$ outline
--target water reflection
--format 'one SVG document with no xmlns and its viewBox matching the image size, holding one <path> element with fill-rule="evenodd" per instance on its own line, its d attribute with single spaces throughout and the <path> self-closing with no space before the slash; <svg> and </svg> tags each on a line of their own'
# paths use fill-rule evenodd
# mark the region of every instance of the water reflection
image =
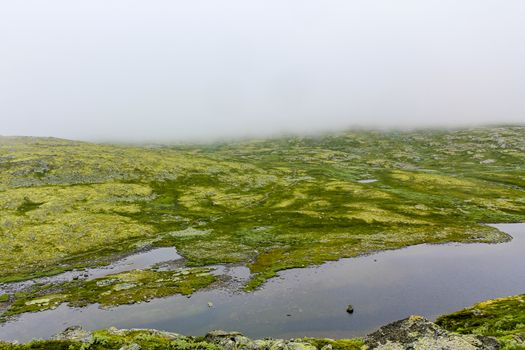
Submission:
<svg viewBox="0 0 525 350">
<path fill-rule="evenodd" d="M 430 318 L 465 307 L 481 300 L 525 292 L 525 224 L 500 224 L 495 226 L 515 237 L 511 242 L 499 244 L 468 244 L 422 245 L 356 258 L 344 259 L 317 267 L 284 271 L 278 277 L 266 283 L 262 289 L 251 293 L 232 293 L 226 289 L 197 292 L 190 298 L 178 296 L 155 300 L 149 303 L 119 307 L 111 310 L 102 310 L 93 305 L 83 309 L 72 309 L 63 305 L 56 310 L 24 315 L 17 320 L 0 327 L 0 338 L 23 341 L 35 337 L 47 337 L 75 323 L 93 329 L 115 326 L 121 328 L 155 328 L 187 334 L 201 335 L 212 329 L 238 330 L 251 337 L 281 337 L 316 336 L 342 338 L 363 335 L 386 323 L 414 314 L 419 314 Z M 245 268 L 236 267 L 232 273 L 242 276 L 246 274 Z M 350 302 L 356 310 L 352 316 L 346 312 L 346 307 Z M 210 309 L 207 302 L 212 302 L 214 306 Z"/>
</svg>

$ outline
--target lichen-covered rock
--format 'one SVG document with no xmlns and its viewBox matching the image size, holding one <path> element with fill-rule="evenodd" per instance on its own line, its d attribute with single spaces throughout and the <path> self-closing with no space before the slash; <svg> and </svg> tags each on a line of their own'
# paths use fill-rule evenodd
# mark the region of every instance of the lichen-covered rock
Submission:
<svg viewBox="0 0 525 350">
<path fill-rule="evenodd" d="M 382 327 L 378 330 L 365 338 L 365 343 L 370 349 L 387 350 L 490 350 L 496 350 L 500 349 L 500 344 L 495 338 L 476 335 L 462 335 L 449 332 L 420 316 L 411 316 L 411 317 L 398 321 L 392 323 Z"/>
<path fill-rule="evenodd" d="M 141 346 L 135 343 L 131 343 L 131 344 L 123 346 L 118 350 L 140 350 L 142 349 Z"/>
<path fill-rule="evenodd" d="M 53 340 L 68 340 L 75 341 L 86 342 L 90 341 L 92 337 L 92 333 L 84 329 L 83 327 L 77 325 L 73 326 L 67 328 L 63 331 L 57 334 L 52 337 Z"/>
<path fill-rule="evenodd" d="M 109 334 L 122 337 L 125 337 L 130 335 L 139 333 L 154 337 L 159 337 L 171 340 L 175 340 L 184 337 L 177 333 L 152 329 L 135 328 L 129 329 L 118 329 L 115 327 L 111 327 L 106 330 Z"/>
<path fill-rule="evenodd" d="M 226 350 L 317 350 L 317 348 L 306 341 L 296 340 L 271 339 L 257 340 L 250 339 L 237 332 L 230 332 L 219 330 L 215 330 L 208 333 L 205 337 L 205 341 L 218 345 Z"/>
</svg>

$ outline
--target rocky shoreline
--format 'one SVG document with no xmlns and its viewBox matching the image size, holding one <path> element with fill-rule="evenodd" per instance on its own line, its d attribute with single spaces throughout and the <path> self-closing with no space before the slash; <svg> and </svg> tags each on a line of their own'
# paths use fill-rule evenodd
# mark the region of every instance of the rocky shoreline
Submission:
<svg viewBox="0 0 525 350">
<path fill-rule="evenodd" d="M 22 344 L 15 342 L 0 342 L 0 350 L 27 350 L 31 349 L 54 350 L 145 350 L 153 349 L 198 350 L 379 350 L 525 350 L 525 294 L 487 300 L 451 314 L 440 316 L 434 323 L 421 316 L 411 316 L 384 326 L 362 338 L 344 339 L 315 338 L 277 339 L 269 338 L 253 340 L 238 332 L 218 330 L 212 331 L 204 336 L 185 336 L 177 333 L 148 329 L 118 329 L 114 327 L 95 331 L 88 331 L 79 326 L 70 327 L 48 340 L 35 340 Z"/>
<path fill-rule="evenodd" d="M 0 343 L 0 349 L 18 350 L 27 349 L 114 349 L 121 350 L 166 349 L 238 350 L 242 349 L 259 350 L 313 350 L 362 349 L 395 350 L 407 349 L 418 350 L 497 350 L 502 348 L 499 341 L 493 337 L 469 334 L 465 335 L 450 332 L 420 316 L 413 316 L 389 324 L 361 339 L 334 340 L 325 338 L 275 339 L 261 339 L 253 340 L 244 336 L 238 332 L 230 332 L 218 330 L 210 332 L 203 337 L 184 336 L 176 333 L 147 329 L 119 329 L 113 328 L 92 332 L 86 330 L 79 326 L 70 327 L 55 336 L 50 340 L 37 340 L 26 344 L 6 343 Z"/>
</svg>

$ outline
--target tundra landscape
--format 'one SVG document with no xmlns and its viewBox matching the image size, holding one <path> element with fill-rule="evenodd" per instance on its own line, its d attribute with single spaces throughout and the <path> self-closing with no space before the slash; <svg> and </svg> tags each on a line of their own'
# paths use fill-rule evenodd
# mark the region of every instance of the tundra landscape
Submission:
<svg viewBox="0 0 525 350">
<path fill-rule="evenodd" d="M 296 136 L 201 145 L 121 145 L 88 143 L 53 138 L 5 137 L 0 138 L 1 173 L 0 215 L 0 267 L 2 321 L 7 322 L 21 314 L 52 310 L 63 304 L 79 309 L 93 303 L 105 308 L 138 303 L 177 294 L 190 295 L 196 291 L 230 283 L 227 277 L 212 272 L 220 265 L 246 266 L 251 275 L 237 290 L 247 294 L 262 287 L 282 270 L 321 264 L 328 261 L 426 243 L 497 243 L 512 240 L 511 236 L 485 223 L 525 222 L 525 128 L 520 125 L 449 130 L 379 131 L 354 131 L 305 137 Z M 479 304 L 470 309 L 438 318 L 438 325 L 455 332 L 496 336 L 511 348 L 523 334 L 523 295 Z M 148 251 L 160 247 L 175 247 L 182 260 L 93 278 L 78 277 L 57 281 L 43 277 L 105 265 L 130 254 Z M 96 333 L 90 348 L 100 348 L 100 338 L 116 349 L 141 333 Z M 53 346 L 61 348 L 81 346 L 70 340 L 56 340 Z M 488 317 L 471 320 L 474 310 L 491 310 Z M 352 340 L 347 347 L 333 343 L 334 348 L 359 348 L 363 340 Z M 202 341 L 183 339 L 189 348 L 204 348 Z M 163 344 L 167 338 L 149 334 Z M 17 350 L 27 345 L 3 345 Z M 320 345 L 321 340 L 311 340 L 310 346 Z M 210 348 L 221 345 L 207 342 Z"/>
<path fill-rule="evenodd" d="M 525 44 L 525 0 L 192 0 L 50 0 L 0 1 L 0 350 L 525 350 Z"/>
</svg>

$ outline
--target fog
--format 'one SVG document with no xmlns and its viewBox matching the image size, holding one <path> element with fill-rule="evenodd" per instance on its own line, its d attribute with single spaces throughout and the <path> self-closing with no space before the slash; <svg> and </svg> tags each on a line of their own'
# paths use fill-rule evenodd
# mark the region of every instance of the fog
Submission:
<svg viewBox="0 0 525 350">
<path fill-rule="evenodd" d="M 219 137 L 260 136 L 283 132 L 302 133 L 357 127 L 394 128 L 525 122 L 525 1 L 519 0 L 394 0 L 160 0 L 18 1 L 0 0 L 0 135 L 52 136 L 87 140 L 144 141 L 211 140 Z"/>
</svg>

